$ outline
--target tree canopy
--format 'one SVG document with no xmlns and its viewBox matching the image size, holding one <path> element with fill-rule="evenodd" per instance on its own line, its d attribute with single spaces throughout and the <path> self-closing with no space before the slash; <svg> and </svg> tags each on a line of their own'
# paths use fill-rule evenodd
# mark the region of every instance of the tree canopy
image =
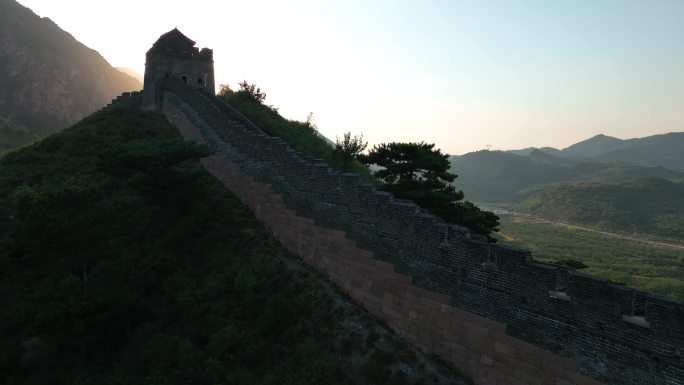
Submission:
<svg viewBox="0 0 684 385">
<path fill-rule="evenodd" d="M 349 163 L 357 158 L 366 149 L 368 142 L 363 140 L 363 134 L 355 135 L 353 137 L 350 131 L 343 133 L 343 139 L 336 138 L 335 151 L 342 159 L 343 163 L 343 170 L 347 171 Z"/>
<path fill-rule="evenodd" d="M 481 210 L 471 202 L 461 201 L 464 197 L 463 192 L 456 189 L 451 183 L 456 179 L 457 175 L 449 172 L 450 166 L 449 155 L 442 153 L 440 149 L 435 149 L 435 145 L 422 142 L 418 143 L 393 143 L 375 145 L 368 154 L 359 156 L 360 161 L 369 165 L 373 164 L 382 167 L 373 174 L 385 183 L 383 188 L 400 198 L 412 200 L 434 214 L 448 222 L 466 226 L 475 232 L 486 236 L 493 241 L 490 235 L 492 231 L 498 231 L 498 217 L 493 213 Z"/>
</svg>

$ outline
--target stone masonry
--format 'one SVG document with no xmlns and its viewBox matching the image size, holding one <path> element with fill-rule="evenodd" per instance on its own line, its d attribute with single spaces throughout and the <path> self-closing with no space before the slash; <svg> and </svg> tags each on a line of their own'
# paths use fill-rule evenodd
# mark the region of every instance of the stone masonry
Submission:
<svg viewBox="0 0 684 385">
<path fill-rule="evenodd" d="M 454 363 L 480 384 L 612 384 L 684 385 L 684 305 L 615 285 L 561 267 L 534 261 L 528 252 L 491 244 L 461 227 L 448 225 L 410 202 L 395 198 L 368 185 L 356 174 L 336 172 L 323 162 L 295 152 L 283 140 L 266 135 L 244 117 L 208 93 L 171 79 L 165 84 L 163 111 L 186 137 L 208 143 L 218 154 L 204 160 L 206 168 L 249 205 L 285 246 L 328 275 L 343 290 L 411 342 Z"/>
<path fill-rule="evenodd" d="M 168 79 L 177 79 L 189 87 L 202 88 L 213 94 L 215 89 L 213 61 L 213 51 L 208 48 L 199 49 L 195 47 L 196 42 L 181 33 L 178 29 L 174 29 L 160 36 L 146 54 L 143 100 L 143 107 L 150 110 L 158 108 L 162 101 L 163 84 Z"/>
</svg>

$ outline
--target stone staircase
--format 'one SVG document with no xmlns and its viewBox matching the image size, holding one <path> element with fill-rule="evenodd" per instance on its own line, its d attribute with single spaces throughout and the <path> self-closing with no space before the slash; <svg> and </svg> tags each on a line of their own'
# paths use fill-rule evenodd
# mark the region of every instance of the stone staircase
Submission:
<svg viewBox="0 0 684 385">
<path fill-rule="evenodd" d="M 563 268 L 534 261 L 528 252 L 492 245 L 462 227 L 445 224 L 416 205 L 375 189 L 355 174 L 337 172 L 321 161 L 296 152 L 282 139 L 269 136 L 236 111 L 213 96 L 170 81 L 164 94 L 164 112 L 186 137 L 205 142 L 217 150 L 217 155 L 203 161 L 208 170 L 240 197 L 289 249 L 322 271 L 372 313 L 386 320 L 400 335 L 428 352 L 437 353 L 468 373 L 479 384 L 575 384 L 684 385 L 684 305 L 620 287 Z"/>
</svg>

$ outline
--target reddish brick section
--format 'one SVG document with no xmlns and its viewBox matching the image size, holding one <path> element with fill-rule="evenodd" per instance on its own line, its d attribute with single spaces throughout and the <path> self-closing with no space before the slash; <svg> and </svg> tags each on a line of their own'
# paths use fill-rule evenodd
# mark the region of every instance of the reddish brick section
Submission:
<svg viewBox="0 0 684 385">
<path fill-rule="evenodd" d="M 435 293 L 412 285 L 411 278 L 395 272 L 392 264 L 374 259 L 372 252 L 358 248 L 353 240 L 346 239 L 344 232 L 318 226 L 310 219 L 301 217 L 287 207 L 279 195 L 267 184 L 256 182 L 230 160 L 220 154 L 201 160 L 207 170 L 239 197 L 286 247 L 325 274 L 340 288 L 361 304 L 371 313 L 387 322 L 399 335 L 426 352 L 437 354 L 463 371 L 479 385 L 598 385 L 602 383 L 577 373 L 574 361 L 507 335 L 505 325 L 452 306 L 449 296 Z M 203 141 L 199 132 L 180 110 L 167 102 L 163 112 L 185 137 Z"/>
</svg>

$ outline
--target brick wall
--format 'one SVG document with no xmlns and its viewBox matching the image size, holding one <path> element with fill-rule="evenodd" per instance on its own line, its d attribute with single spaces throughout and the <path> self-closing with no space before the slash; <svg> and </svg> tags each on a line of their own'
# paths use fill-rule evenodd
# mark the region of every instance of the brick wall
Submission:
<svg viewBox="0 0 684 385">
<path fill-rule="evenodd" d="M 296 153 L 280 139 L 267 136 L 238 113 L 209 95 L 170 83 L 164 96 L 164 112 L 184 133 L 206 141 L 221 154 L 204 161 L 209 170 L 246 201 L 286 246 L 326 273 L 370 311 L 384 319 L 410 341 L 455 363 L 481 384 L 578 384 L 602 382 L 608 384 L 684 384 L 684 308 L 682 304 L 651 296 L 579 274 L 562 267 L 535 262 L 526 251 L 491 245 L 462 227 L 447 225 L 408 201 L 399 200 L 364 183 L 357 174 L 338 173 L 320 161 Z"/>
</svg>

